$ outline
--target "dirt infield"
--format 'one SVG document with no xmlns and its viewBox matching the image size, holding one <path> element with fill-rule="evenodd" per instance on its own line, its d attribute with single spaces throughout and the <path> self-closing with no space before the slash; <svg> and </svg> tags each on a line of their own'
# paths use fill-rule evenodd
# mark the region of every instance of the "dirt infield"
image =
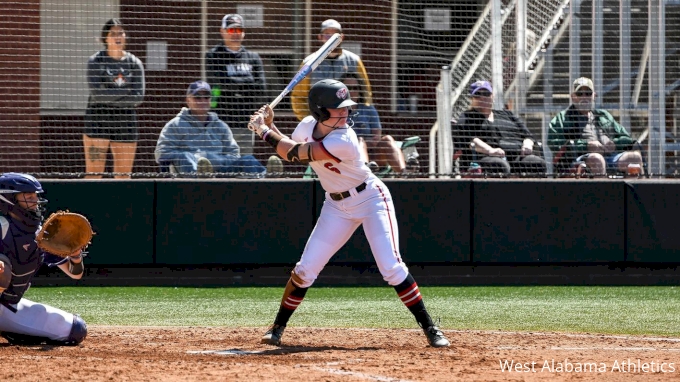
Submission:
<svg viewBox="0 0 680 382">
<path fill-rule="evenodd" d="M 0 341 L 0 379 L 8 381 L 58 381 L 71 380 L 94 381 L 379 381 L 495 381 L 501 380 L 524 381 L 643 381 L 680 380 L 680 339 L 550 333 L 523 333 L 476 331 L 445 331 L 452 343 L 452 348 L 436 349 L 426 346 L 425 336 L 419 330 L 287 328 L 282 347 L 258 344 L 265 328 L 131 327 L 90 326 L 88 338 L 79 347 L 16 347 Z M 502 370 L 502 365 L 509 366 L 513 361 L 513 371 Z"/>
</svg>

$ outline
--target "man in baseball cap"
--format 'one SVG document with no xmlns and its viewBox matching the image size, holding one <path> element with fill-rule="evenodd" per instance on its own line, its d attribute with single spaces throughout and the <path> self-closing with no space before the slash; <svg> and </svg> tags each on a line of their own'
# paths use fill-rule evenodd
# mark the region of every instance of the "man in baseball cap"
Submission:
<svg viewBox="0 0 680 382">
<path fill-rule="evenodd" d="M 489 95 L 486 96 L 488 96 L 492 94 L 493 93 L 493 89 L 491 83 L 487 81 L 475 81 L 471 86 L 470 90 L 470 94 L 474 96 L 476 94 L 480 91 L 484 90 L 488 91 Z"/>
<path fill-rule="evenodd" d="M 486 173 L 497 174 L 532 174 L 536 176 L 544 176 L 546 172 L 546 164 L 539 151 L 534 152 L 535 140 L 523 121 L 509 110 L 501 110 L 493 109 L 493 86 L 488 80 L 478 80 L 470 85 L 471 102 L 468 109 L 459 116 L 454 135 L 454 142 L 464 154 L 460 159 L 461 168 L 471 166 L 473 161 L 479 165 Z M 474 142 L 474 155 L 468 148 Z"/>
<path fill-rule="evenodd" d="M 207 82 L 199 80 L 192 83 L 190 85 L 187 90 L 187 95 L 190 96 L 195 96 L 200 92 L 201 92 L 208 97 L 210 97 L 212 92 L 210 85 Z"/>
<path fill-rule="evenodd" d="M 339 33 L 342 41 L 344 37 L 341 26 L 339 22 L 333 19 L 328 19 L 322 22 L 320 32 L 317 37 L 321 44 L 324 44 L 331 37 L 336 33 Z M 335 58 L 342 53 L 342 49 L 339 44 L 328 56 L 330 58 Z"/>
<path fill-rule="evenodd" d="M 166 124 L 160 134 L 155 151 L 155 159 L 158 164 L 178 173 L 210 175 L 216 173 L 240 174 L 237 176 L 257 178 L 265 175 L 265 168 L 258 160 L 251 155 L 241 155 L 240 148 L 233 135 L 232 129 L 214 113 L 210 111 L 211 94 L 212 88 L 206 81 L 198 80 L 188 86 L 186 94 L 186 104 L 175 117 Z"/>
<path fill-rule="evenodd" d="M 265 103 L 266 87 L 266 79 L 262 59 L 258 53 L 247 49 L 243 44 L 245 36 L 244 19 L 240 14 L 225 14 L 221 20 L 220 29 L 221 41 L 207 52 L 205 56 L 205 69 L 207 81 L 211 84 L 213 96 L 211 106 L 221 119 L 229 125 L 238 144 L 242 154 L 252 154 L 254 145 L 254 135 L 247 127 L 247 122 L 252 111 L 257 109 Z"/>
<path fill-rule="evenodd" d="M 583 88 L 588 88 L 589 90 L 594 91 L 594 85 L 592 80 L 586 77 L 581 77 L 577 79 L 576 79 L 573 84 L 573 92 L 577 92 Z"/>
<path fill-rule="evenodd" d="M 572 83 L 571 99 L 572 103 L 567 109 L 560 112 L 551 120 L 548 137 L 549 147 L 561 161 L 555 165 L 558 171 L 567 172 L 578 166 L 585 164 L 587 170 L 594 175 L 604 176 L 608 173 L 629 173 L 629 165 L 634 165 L 635 173 L 629 175 L 636 175 L 644 172 L 642 156 L 630 134 L 625 127 L 619 124 L 607 110 L 595 108 L 594 102 L 596 95 L 593 82 L 590 78 L 580 77 Z"/>
<path fill-rule="evenodd" d="M 243 28 L 243 17 L 237 14 L 228 14 L 223 17 L 222 22 L 222 29 L 235 28 Z"/>
<path fill-rule="evenodd" d="M 320 33 L 328 32 L 337 33 L 342 33 L 342 29 L 340 23 L 337 21 L 333 19 L 328 19 L 323 22 L 322 22 L 321 26 Z M 328 31 L 328 29 L 333 29 L 332 31 Z"/>
<path fill-rule="evenodd" d="M 594 107 L 594 103 L 595 95 L 593 82 L 591 79 L 584 77 L 580 77 L 574 81 L 572 88 L 573 89 L 571 95 L 572 102 L 576 109 L 584 113 L 591 111 Z"/>
<path fill-rule="evenodd" d="M 342 48 L 342 44 L 339 44 L 318 66 L 313 72 L 292 89 L 290 98 L 291 102 L 291 106 L 295 114 L 300 121 L 310 114 L 308 106 L 308 94 L 312 84 L 324 79 L 338 79 L 344 75 L 349 73 L 354 74 L 359 77 L 360 83 L 364 91 L 364 102 L 368 105 L 372 104 L 372 89 L 364 63 L 358 55 L 352 52 Z M 327 19 L 321 23 L 320 30 L 316 37 L 320 46 L 326 43 L 335 33 L 339 33 L 341 41 L 345 40 L 341 24 L 336 19 Z M 303 60 L 302 65 L 312 57 L 312 54 Z"/>
<path fill-rule="evenodd" d="M 492 113 L 493 101 L 493 88 L 490 82 L 485 80 L 479 80 L 470 85 L 470 94 L 472 98 L 470 107 L 477 110 L 481 112 L 487 116 Z"/>
</svg>

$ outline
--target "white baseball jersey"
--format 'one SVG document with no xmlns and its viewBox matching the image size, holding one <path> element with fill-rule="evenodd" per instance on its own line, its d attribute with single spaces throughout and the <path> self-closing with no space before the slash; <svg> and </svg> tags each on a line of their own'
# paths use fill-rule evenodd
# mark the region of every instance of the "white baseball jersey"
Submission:
<svg viewBox="0 0 680 382">
<path fill-rule="evenodd" d="M 408 269 L 401 259 L 399 248 L 398 228 L 391 194 L 383 182 L 372 173 L 360 158 L 360 146 L 356 135 L 350 127 L 337 128 L 320 140 L 315 140 L 312 135 L 317 121 L 309 115 L 299 123 L 291 138 L 297 142 L 320 142 L 334 160 L 315 161 L 310 163 L 326 192 L 326 198 L 316 225 L 294 270 L 304 283 L 298 287 L 305 288 L 311 286 L 321 271 L 333 255 L 346 243 L 357 228 L 362 225 L 377 265 L 385 281 L 392 286 L 398 285 L 404 281 L 408 275 Z M 338 193 L 348 191 L 350 196 L 338 201 L 331 199 L 328 193 Z M 366 188 L 360 191 L 355 188 L 366 182 Z"/>
<path fill-rule="evenodd" d="M 373 174 L 361 159 L 359 141 L 354 131 L 346 125 L 336 129 L 319 141 L 334 160 L 314 161 L 309 164 L 318 176 L 320 182 L 325 191 L 332 193 L 343 192 L 359 185 Z M 313 116 L 308 116 L 299 123 L 292 135 L 292 139 L 297 142 L 313 142 L 318 141 L 312 137 L 316 121 Z"/>
</svg>

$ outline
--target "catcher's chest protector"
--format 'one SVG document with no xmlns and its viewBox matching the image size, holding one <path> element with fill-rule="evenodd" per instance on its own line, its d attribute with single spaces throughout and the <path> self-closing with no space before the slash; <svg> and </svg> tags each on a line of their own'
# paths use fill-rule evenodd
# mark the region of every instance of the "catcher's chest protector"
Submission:
<svg viewBox="0 0 680 382">
<path fill-rule="evenodd" d="M 30 231 L 26 232 L 16 225 L 14 220 L 9 220 L 4 217 L 0 216 L 0 225 L 4 225 L 2 219 L 8 223 L 7 232 L 1 241 L 0 252 L 7 256 L 11 262 L 13 276 L 9 287 L 2 296 L 4 301 L 17 304 L 30 285 L 30 281 L 40 266 L 42 260 L 35 241 L 35 232 Z"/>
</svg>

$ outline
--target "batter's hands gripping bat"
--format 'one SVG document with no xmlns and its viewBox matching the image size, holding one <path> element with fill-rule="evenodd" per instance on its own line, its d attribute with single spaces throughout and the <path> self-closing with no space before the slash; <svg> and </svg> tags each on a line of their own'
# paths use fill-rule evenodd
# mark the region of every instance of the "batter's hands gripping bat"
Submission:
<svg viewBox="0 0 680 382">
<path fill-rule="evenodd" d="M 286 87 L 274 101 L 270 103 L 270 107 L 273 109 L 293 88 L 316 68 L 341 42 L 340 33 L 335 33 L 312 57 L 306 62 L 304 64 Z"/>
</svg>

